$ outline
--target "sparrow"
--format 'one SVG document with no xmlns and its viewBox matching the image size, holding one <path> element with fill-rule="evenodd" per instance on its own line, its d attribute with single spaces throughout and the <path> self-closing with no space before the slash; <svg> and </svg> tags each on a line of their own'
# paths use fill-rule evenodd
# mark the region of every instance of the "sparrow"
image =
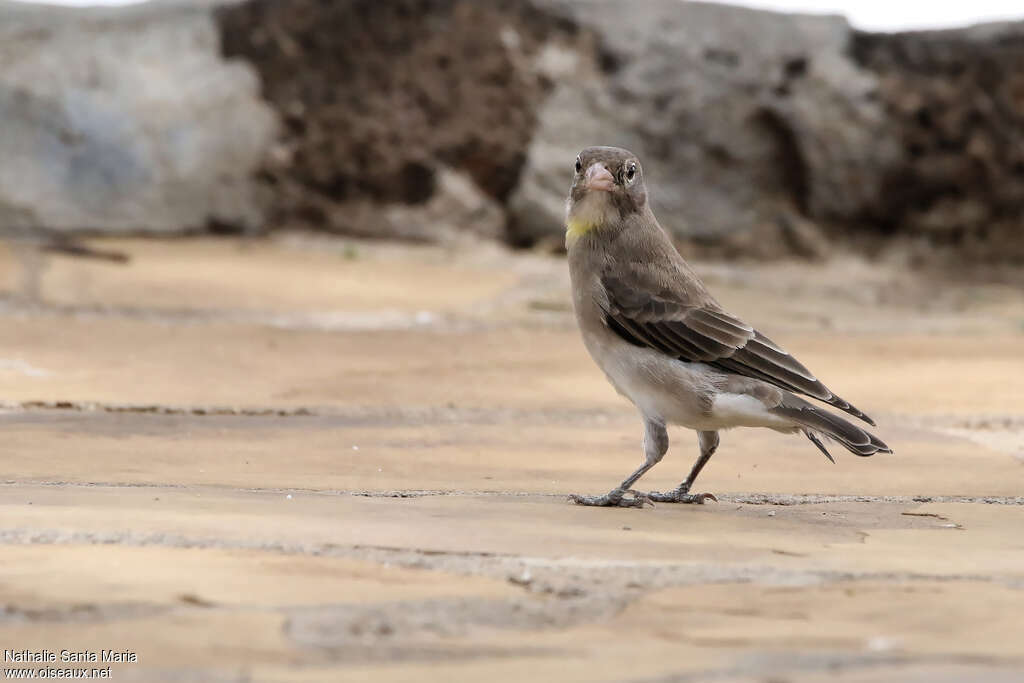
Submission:
<svg viewBox="0 0 1024 683">
<path fill-rule="evenodd" d="M 820 401 L 874 426 L 870 417 L 834 393 L 782 347 L 739 318 L 725 311 L 676 249 L 650 208 L 641 164 L 633 153 L 616 147 L 590 147 L 577 155 L 566 211 L 566 243 L 575 315 L 587 350 L 614 388 L 636 406 L 644 423 L 643 464 L 610 492 L 598 496 L 572 495 L 569 499 L 580 505 L 640 507 L 649 502 L 699 503 L 717 499 L 710 493 L 690 493 L 695 480 L 719 445 L 719 431 L 735 427 L 762 427 L 785 433 L 803 433 L 831 462 L 835 462 L 822 440 L 831 438 L 859 457 L 893 452 L 880 438 L 804 397 Z M 682 426 L 697 431 L 700 454 L 686 479 L 673 491 L 642 493 L 632 490 L 636 482 L 663 458 L 669 447 L 667 424 Z"/>
</svg>

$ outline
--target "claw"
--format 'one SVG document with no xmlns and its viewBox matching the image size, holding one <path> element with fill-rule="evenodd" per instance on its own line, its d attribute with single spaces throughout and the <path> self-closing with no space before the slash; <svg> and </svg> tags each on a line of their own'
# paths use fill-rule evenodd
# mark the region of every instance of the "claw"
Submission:
<svg viewBox="0 0 1024 683">
<path fill-rule="evenodd" d="M 632 490 L 625 491 L 621 490 L 613 490 L 607 494 L 600 496 L 585 496 L 577 494 L 572 494 L 568 496 L 568 500 L 574 504 L 588 506 L 613 507 L 632 507 L 641 508 L 647 503 L 654 504 L 646 495 Z M 625 498 L 626 493 L 632 494 L 632 498 Z"/>
<path fill-rule="evenodd" d="M 708 500 L 718 502 L 717 497 L 711 493 L 691 494 L 677 489 L 668 493 L 652 492 L 646 495 L 650 500 L 660 502 L 694 504 L 703 504 Z"/>
<path fill-rule="evenodd" d="M 634 500 L 639 500 L 640 502 L 639 508 L 645 505 L 649 503 L 653 509 L 656 506 L 654 502 L 646 493 L 630 489 L 625 492 L 634 495 Z"/>
</svg>

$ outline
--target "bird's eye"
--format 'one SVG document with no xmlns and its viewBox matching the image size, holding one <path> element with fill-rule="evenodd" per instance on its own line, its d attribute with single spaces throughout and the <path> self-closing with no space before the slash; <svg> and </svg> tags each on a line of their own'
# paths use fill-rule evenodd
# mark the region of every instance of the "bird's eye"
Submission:
<svg viewBox="0 0 1024 683">
<path fill-rule="evenodd" d="M 625 173 L 625 178 L 627 182 L 631 182 L 635 179 L 636 173 L 637 168 L 635 163 L 631 162 L 626 166 Z"/>
<path fill-rule="evenodd" d="M 577 157 L 575 163 L 575 171 L 578 175 L 582 170 L 582 162 L 580 158 L 581 157 Z"/>
</svg>

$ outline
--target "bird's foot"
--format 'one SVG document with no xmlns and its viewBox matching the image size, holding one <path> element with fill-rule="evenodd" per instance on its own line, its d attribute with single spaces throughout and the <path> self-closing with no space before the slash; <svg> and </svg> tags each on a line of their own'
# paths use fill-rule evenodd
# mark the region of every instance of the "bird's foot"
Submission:
<svg viewBox="0 0 1024 683">
<path fill-rule="evenodd" d="M 569 500 L 577 505 L 611 507 L 633 507 L 640 508 L 649 503 L 653 506 L 651 500 L 646 494 L 632 490 L 625 490 L 617 488 L 601 496 L 586 496 L 575 494 L 569 495 Z M 632 497 L 626 497 L 627 493 Z"/>
<path fill-rule="evenodd" d="M 684 483 L 677 488 L 669 492 L 650 492 L 645 496 L 655 502 L 692 504 L 703 504 L 708 500 L 719 502 L 715 495 L 711 493 L 707 493 L 689 494 L 689 484 Z"/>
</svg>

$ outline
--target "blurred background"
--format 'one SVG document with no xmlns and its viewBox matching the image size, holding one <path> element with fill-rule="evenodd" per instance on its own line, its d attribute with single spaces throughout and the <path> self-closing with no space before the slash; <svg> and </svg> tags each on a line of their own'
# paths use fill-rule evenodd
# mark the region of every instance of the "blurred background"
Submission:
<svg viewBox="0 0 1024 683">
<path fill-rule="evenodd" d="M 776 681 L 1019 681 L 1024 670 L 1019 637 L 1024 594 L 1024 10 L 1017 2 L 763 1 L 750 7 L 672 0 L 164 0 L 84 7 L 0 0 L 0 542 L 0 639 L 8 649 L 133 650 L 139 661 L 113 664 L 117 681 L 349 680 Z M 720 504 L 598 511 L 567 505 L 567 493 L 605 493 L 640 460 L 640 421 L 586 356 L 573 321 L 564 256 L 562 213 L 577 151 L 596 143 L 630 148 L 642 161 L 656 215 L 722 304 L 788 348 L 829 385 L 869 413 L 897 456 L 824 460 L 809 444 L 762 430 L 730 431 L 700 480 Z M 697 453 L 693 433 L 674 429 L 668 457 L 641 482 L 653 491 L 676 487 Z"/>
<path fill-rule="evenodd" d="M 1014 16 L 1008 2 L 967 3 L 938 8 L 922 3 L 777 3 L 791 9 L 852 12 L 858 26 L 837 14 L 795 15 L 713 4 L 651 0 L 639 4 L 593 0 L 318 2 L 153 2 L 106 9 L 70 9 L 4 1 L 0 103 L 5 123 L 0 145 L 0 222 L 6 230 L 65 234 L 262 234 L 291 228 L 381 239 L 441 243 L 468 237 L 514 246 L 559 250 L 568 170 L 579 148 L 599 142 L 631 148 L 644 160 L 658 214 L 679 240 L 701 254 L 762 258 L 822 258 L 836 244 L 873 256 L 923 265 L 950 258 L 968 265 L 1022 263 L 1021 216 L 1024 203 L 1024 27 L 1008 22 L 921 32 L 888 32 Z"/>
</svg>

